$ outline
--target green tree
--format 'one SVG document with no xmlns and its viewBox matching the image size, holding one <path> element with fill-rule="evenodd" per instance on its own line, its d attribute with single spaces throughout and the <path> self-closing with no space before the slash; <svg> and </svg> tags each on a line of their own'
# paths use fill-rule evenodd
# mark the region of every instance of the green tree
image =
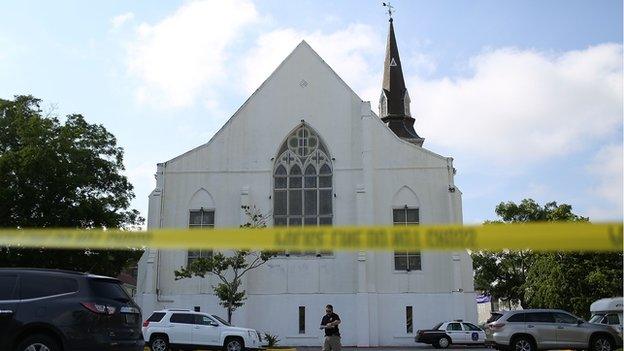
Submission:
<svg viewBox="0 0 624 351">
<path fill-rule="evenodd" d="M 591 303 L 600 298 L 622 296 L 622 281 L 623 258 L 622 253 L 572 253 L 555 252 L 537 254 L 527 274 L 527 279 L 524 285 L 527 303 L 527 307 L 536 308 L 557 308 L 567 310 L 581 317 L 588 318 Z"/>
<path fill-rule="evenodd" d="M 483 251 L 472 253 L 473 264 L 475 272 L 475 288 L 511 304 L 519 304 L 525 307 L 528 306 L 526 298 L 525 284 L 528 272 L 536 258 L 536 254 L 528 250 L 521 251 L 511 251 L 491 252 Z M 532 199 L 524 199 L 518 204 L 511 202 L 501 203 L 496 207 L 495 211 L 499 219 L 494 221 L 487 221 L 486 224 L 497 223 L 516 223 L 558 221 L 588 221 L 588 219 L 574 214 L 570 205 L 553 202 L 546 203 L 543 207 Z"/>
<path fill-rule="evenodd" d="M 215 294 L 219 299 L 221 304 L 227 311 L 228 322 L 231 322 L 232 315 L 235 310 L 243 305 L 246 298 L 246 291 L 241 289 L 243 276 L 248 272 L 261 266 L 271 259 L 276 254 L 274 252 L 264 251 L 234 250 L 232 254 L 227 256 L 220 252 L 214 253 L 212 256 L 199 258 L 191 263 L 188 267 L 183 267 L 175 271 L 175 280 L 194 277 L 200 277 L 204 278 L 207 274 L 213 274 L 219 279 L 220 283 L 212 287 Z M 250 220 L 240 228 L 265 228 L 267 217 L 262 215 L 256 207 L 241 206 Z"/>
<path fill-rule="evenodd" d="M 89 124 L 81 114 L 67 115 L 63 122 L 56 117 L 44 113 L 40 107 L 41 100 L 30 96 L 15 96 L 14 100 L 0 100 L 0 227 L 11 228 L 110 228 L 131 229 L 141 224 L 143 220 L 137 211 L 129 209 L 130 202 L 134 197 L 132 186 L 123 174 L 123 149 L 117 146 L 116 138 L 101 125 Z M 124 268 L 137 261 L 141 253 L 137 250 L 66 250 L 39 248 L 27 249 L 16 247 L 1 247 L 0 252 L 0 266 L 13 266 L 69 269 L 116 276 Z"/>
</svg>

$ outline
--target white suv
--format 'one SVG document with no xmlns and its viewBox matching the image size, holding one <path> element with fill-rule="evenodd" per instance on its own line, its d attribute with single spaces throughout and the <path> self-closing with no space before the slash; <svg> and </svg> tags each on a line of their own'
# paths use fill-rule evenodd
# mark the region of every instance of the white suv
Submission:
<svg viewBox="0 0 624 351">
<path fill-rule="evenodd" d="M 247 349 L 257 349 L 261 347 L 261 335 L 253 329 L 234 327 L 219 317 L 211 314 L 196 312 L 186 309 L 168 309 L 154 312 L 143 324 L 142 332 L 145 341 L 153 351 L 165 351 L 170 349 L 203 349 L 207 348 L 214 349 L 222 349 L 226 351 L 243 351 Z"/>
</svg>

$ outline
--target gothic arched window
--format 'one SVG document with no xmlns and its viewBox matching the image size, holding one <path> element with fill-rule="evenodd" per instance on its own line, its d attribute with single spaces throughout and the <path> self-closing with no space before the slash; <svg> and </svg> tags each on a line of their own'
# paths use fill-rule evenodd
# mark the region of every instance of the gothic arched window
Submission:
<svg viewBox="0 0 624 351">
<path fill-rule="evenodd" d="M 410 108 L 411 100 L 409 94 L 407 90 L 405 90 L 404 99 L 404 112 L 406 116 L 411 116 Z"/>
<path fill-rule="evenodd" d="M 288 226 L 331 225 L 333 216 L 332 203 L 332 164 L 326 147 L 316 132 L 304 124 L 302 124 L 289 135 L 281 146 L 275 161 L 274 170 L 273 217 L 275 226 Z"/>
<path fill-rule="evenodd" d="M 384 90 L 382 90 L 379 103 L 379 117 L 382 118 L 387 116 L 388 112 L 388 102 L 386 94 Z"/>
</svg>

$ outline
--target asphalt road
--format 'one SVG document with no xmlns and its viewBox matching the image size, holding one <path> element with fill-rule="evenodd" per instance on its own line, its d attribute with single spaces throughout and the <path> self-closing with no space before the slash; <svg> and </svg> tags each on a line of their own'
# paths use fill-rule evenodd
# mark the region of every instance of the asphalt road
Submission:
<svg viewBox="0 0 624 351">
<path fill-rule="evenodd" d="M 433 350 L 440 351 L 440 350 L 428 345 L 421 344 L 408 347 L 383 347 L 365 348 L 347 347 L 343 347 L 342 350 L 347 351 L 355 351 L 359 350 L 366 351 L 412 351 L 419 350 L 417 351 Z M 493 349 L 480 346 L 468 346 L 452 345 L 446 350 L 459 350 L 482 351 L 493 351 Z M 321 347 L 313 348 L 315 347 L 297 347 L 297 351 L 320 351 Z"/>
<path fill-rule="evenodd" d="M 492 351 L 495 349 L 488 348 L 481 346 L 468 346 L 452 345 L 447 349 L 460 350 L 482 351 Z M 434 347 L 427 345 L 425 346 L 415 346 L 411 348 L 407 348 L 406 350 L 435 350 L 439 351 L 439 349 L 435 349 Z"/>
<path fill-rule="evenodd" d="M 365 348 L 347 347 L 343 347 L 342 350 L 347 351 L 360 351 L 358 350 L 367 351 L 415 351 L 413 350 L 423 351 L 434 350 L 439 351 L 441 350 L 425 345 L 416 345 L 412 347 L 385 347 Z M 493 349 L 481 347 L 462 346 L 456 345 L 451 345 L 447 350 L 459 350 L 482 351 L 493 351 Z M 321 346 L 317 347 L 296 347 L 297 351 L 321 351 Z M 147 346 L 144 351 L 148 351 L 150 350 Z"/>
</svg>

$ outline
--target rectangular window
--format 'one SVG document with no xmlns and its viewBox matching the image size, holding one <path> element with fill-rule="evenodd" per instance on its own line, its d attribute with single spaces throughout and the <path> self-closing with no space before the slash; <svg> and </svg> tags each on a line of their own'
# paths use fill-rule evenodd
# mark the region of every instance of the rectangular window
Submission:
<svg viewBox="0 0 624 351">
<path fill-rule="evenodd" d="M 618 325 L 620 324 L 619 317 L 617 314 L 607 314 L 603 321 L 603 324 L 614 325 Z"/>
<path fill-rule="evenodd" d="M 217 324 L 213 319 L 208 316 L 199 314 L 196 314 L 195 317 L 194 324 L 199 325 L 204 325 L 213 326 Z"/>
<path fill-rule="evenodd" d="M 210 229 L 214 228 L 214 210 L 207 210 L 201 209 L 199 210 L 191 210 L 189 213 L 189 229 Z M 208 258 L 212 256 L 212 250 L 189 250 L 187 254 L 187 265 L 190 265 L 191 263 L 199 258 Z"/>
<path fill-rule="evenodd" d="M 115 280 L 110 279 L 90 278 L 89 282 L 92 292 L 96 296 L 120 301 L 127 300 L 130 298 L 127 293 L 119 282 Z"/>
<path fill-rule="evenodd" d="M 152 322 L 160 322 L 165 315 L 165 313 L 163 312 L 154 312 L 147 320 L 147 321 Z"/>
<path fill-rule="evenodd" d="M 413 332 L 413 306 L 406 306 L 406 330 L 407 334 L 412 334 Z"/>
<path fill-rule="evenodd" d="M 299 306 L 298 312 L 299 314 L 299 334 L 305 334 L 305 306 Z"/>
<path fill-rule="evenodd" d="M 53 276 L 44 276 L 37 274 L 33 274 L 29 275 L 23 275 L 20 280 L 20 299 L 30 299 L 56 295 L 73 293 L 79 290 L 78 282 L 72 278 L 64 278 Z"/>
<path fill-rule="evenodd" d="M 395 251 L 394 256 L 394 262 L 395 270 L 400 271 L 408 271 L 421 270 L 421 255 L 420 251 L 402 252 L 404 251 Z M 396 226 L 419 225 L 419 208 L 409 208 L 406 206 L 403 208 L 393 209 L 393 224 Z"/>
<path fill-rule="evenodd" d="M 524 323 L 525 321 L 525 315 L 528 313 L 517 313 L 507 318 L 506 322 L 519 322 Z"/>
<path fill-rule="evenodd" d="M 526 313 L 525 316 L 525 322 L 538 323 L 554 323 L 556 322 L 553 314 L 548 312 L 539 313 L 537 312 L 535 313 Z M 561 321 L 556 321 L 559 322 Z"/>
<path fill-rule="evenodd" d="M 446 330 L 449 331 L 462 331 L 462 327 L 461 327 L 460 323 L 449 323 L 447 326 Z"/>
<path fill-rule="evenodd" d="M 194 314 L 180 313 L 175 313 L 171 315 L 170 319 L 170 323 L 187 324 L 194 324 L 195 320 L 195 316 Z"/>
</svg>

